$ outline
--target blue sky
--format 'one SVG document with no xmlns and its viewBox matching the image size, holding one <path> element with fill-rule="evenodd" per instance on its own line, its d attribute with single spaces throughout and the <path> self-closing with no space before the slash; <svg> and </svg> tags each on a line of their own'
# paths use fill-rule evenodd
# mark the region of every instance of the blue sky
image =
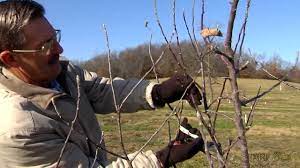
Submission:
<svg viewBox="0 0 300 168">
<path fill-rule="evenodd" d="M 148 43 L 150 38 L 150 32 L 144 26 L 146 19 L 149 23 L 149 27 L 152 29 L 154 42 L 162 42 L 163 40 L 155 20 L 154 9 L 154 0 L 72 0 L 38 0 L 46 9 L 46 16 L 55 27 L 62 30 L 62 45 L 64 49 L 64 54 L 68 59 L 86 60 L 96 55 L 107 51 L 105 39 L 102 29 L 103 24 L 107 25 L 110 45 L 112 50 L 119 51 L 125 48 L 136 46 L 143 43 Z M 262 54 L 267 56 L 280 55 L 283 59 L 291 62 L 295 60 L 296 53 L 300 48 L 299 42 L 300 32 L 300 23 L 299 19 L 300 13 L 300 0 L 294 0 L 279 1 L 271 0 L 252 0 L 252 4 L 250 11 L 249 20 L 246 35 L 245 48 L 257 53 Z M 211 27 L 219 26 L 222 31 L 226 32 L 227 21 L 229 13 L 229 0 L 206 0 L 205 25 Z M 183 21 L 182 14 L 184 9 L 188 22 L 191 26 L 192 6 L 193 0 L 177 0 L 177 24 L 181 39 L 187 39 L 188 37 Z M 172 4 L 173 0 L 157 0 L 158 11 L 160 19 L 167 34 L 169 37 L 173 30 L 172 13 Z M 235 31 L 239 30 L 241 21 L 244 17 L 244 12 L 246 4 L 246 0 L 241 0 L 236 24 Z M 200 32 L 200 0 L 196 0 L 195 31 Z M 237 32 L 234 37 L 237 38 Z"/>
</svg>

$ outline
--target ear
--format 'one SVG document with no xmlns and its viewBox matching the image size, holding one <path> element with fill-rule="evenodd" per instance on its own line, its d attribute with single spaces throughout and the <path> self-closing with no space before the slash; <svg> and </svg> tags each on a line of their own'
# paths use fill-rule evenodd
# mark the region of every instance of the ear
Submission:
<svg viewBox="0 0 300 168">
<path fill-rule="evenodd" d="M 3 64 L 7 67 L 13 67 L 18 66 L 18 64 L 13 56 L 12 52 L 8 51 L 9 50 L 5 50 L 1 52 L 0 55 L 0 59 Z"/>
</svg>

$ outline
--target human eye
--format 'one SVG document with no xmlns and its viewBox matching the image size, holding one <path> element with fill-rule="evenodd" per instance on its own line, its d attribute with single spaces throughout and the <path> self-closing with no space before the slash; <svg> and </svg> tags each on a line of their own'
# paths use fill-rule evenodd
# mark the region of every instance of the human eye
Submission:
<svg viewBox="0 0 300 168">
<path fill-rule="evenodd" d="M 48 51 L 51 47 L 54 39 L 50 39 L 48 40 L 41 46 L 40 51 Z"/>
</svg>

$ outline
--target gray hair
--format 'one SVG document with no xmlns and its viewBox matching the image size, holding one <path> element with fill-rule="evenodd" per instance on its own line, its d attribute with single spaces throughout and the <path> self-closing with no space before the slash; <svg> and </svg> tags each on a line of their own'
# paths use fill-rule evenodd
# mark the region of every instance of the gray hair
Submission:
<svg viewBox="0 0 300 168">
<path fill-rule="evenodd" d="M 40 4 L 34 1 L 30 0 L 8 0 L 0 2 L 0 52 L 5 51 L 3 50 L 21 49 L 24 44 L 26 43 L 26 39 L 23 32 L 22 33 L 22 28 L 30 22 L 28 21 L 30 21 L 34 19 L 43 17 L 45 13 L 45 11 L 44 7 Z"/>
</svg>

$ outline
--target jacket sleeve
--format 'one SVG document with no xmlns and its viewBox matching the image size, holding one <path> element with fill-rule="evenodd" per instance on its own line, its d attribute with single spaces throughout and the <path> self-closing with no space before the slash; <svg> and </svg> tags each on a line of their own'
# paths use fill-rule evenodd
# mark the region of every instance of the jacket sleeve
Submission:
<svg viewBox="0 0 300 168">
<path fill-rule="evenodd" d="M 115 112 L 115 109 L 111 81 L 109 78 L 101 77 L 97 76 L 97 74 L 93 72 L 89 72 L 76 66 L 71 64 L 72 69 L 76 71 L 77 74 L 80 74 L 81 78 L 81 82 L 87 96 L 91 104 L 94 108 L 96 113 L 100 113 L 103 114 L 108 113 Z M 154 107 L 151 96 L 151 91 L 154 85 L 155 84 L 145 80 L 141 81 L 140 84 L 138 79 L 130 79 L 126 80 L 119 78 L 114 78 L 113 83 L 113 87 L 115 91 L 116 99 L 117 104 L 120 105 L 124 99 L 129 93 L 135 85 L 139 83 L 135 89 L 133 91 L 123 104 L 121 110 L 123 112 L 134 112 L 140 110 L 151 109 L 155 108 Z"/>
<path fill-rule="evenodd" d="M 25 130 L 11 131 L 0 136 L 0 167 L 55 167 L 57 163 L 61 150 L 64 144 L 64 140 L 52 133 L 42 132 L 36 133 L 35 131 L 29 130 Z M 68 143 L 63 154 L 60 162 L 59 167 L 73 168 L 74 167 L 88 167 L 92 162 L 92 158 L 88 158 L 76 145 L 72 143 Z"/>
<path fill-rule="evenodd" d="M 30 167 L 56 167 L 57 162 L 65 141 L 64 135 L 61 135 L 67 132 L 68 128 L 63 124 L 54 120 L 50 120 L 46 117 L 33 111 L 34 107 L 32 107 L 30 102 L 23 98 L 18 96 L 10 97 L 6 96 L 5 101 L 0 101 L 0 105 L 5 109 L 0 115 L 1 122 L 0 123 L 0 167 L 17 167 L 21 168 Z M 82 138 L 80 134 L 73 132 L 71 136 L 72 141 L 69 141 L 65 149 L 60 162 L 59 167 L 70 168 L 91 167 L 95 157 L 89 157 L 78 145 L 81 143 L 75 143 L 76 140 Z M 135 167 L 150 167 L 154 164 L 156 157 L 150 153 L 147 155 L 140 154 L 133 162 L 140 166 Z M 123 159 L 118 159 L 118 160 L 107 166 L 119 168 L 126 164 Z M 101 167 L 101 165 L 96 162 L 94 167 Z M 64 132 L 63 129 L 67 129 Z"/>
<path fill-rule="evenodd" d="M 0 145 L 0 167 L 18 167 L 22 168 L 29 167 L 56 167 L 57 162 L 59 158 L 59 155 L 64 143 L 64 140 L 57 137 L 55 138 L 54 134 L 41 133 L 37 134 L 34 132 L 26 130 L 20 130 L 20 133 L 15 132 L 13 133 L 2 134 L 0 137 L 1 142 Z M 86 156 L 76 145 L 72 143 L 68 143 L 65 149 L 60 162 L 59 167 L 70 168 L 91 167 L 94 159 Z M 160 165 L 156 157 L 151 150 L 146 152 L 139 153 L 132 163 L 133 167 L 136 168 L 144 167 L 151 168 L 159 168 Z M 129 168 L 128 162 L 120 158 L 118 159 L 105 167 L 109 168 Z M 95 161 L 94 167 L 102 168 L 102 166 Z M 137 153 L 132 153 L 127 156 L 131 159 Z"/>
</svg>

